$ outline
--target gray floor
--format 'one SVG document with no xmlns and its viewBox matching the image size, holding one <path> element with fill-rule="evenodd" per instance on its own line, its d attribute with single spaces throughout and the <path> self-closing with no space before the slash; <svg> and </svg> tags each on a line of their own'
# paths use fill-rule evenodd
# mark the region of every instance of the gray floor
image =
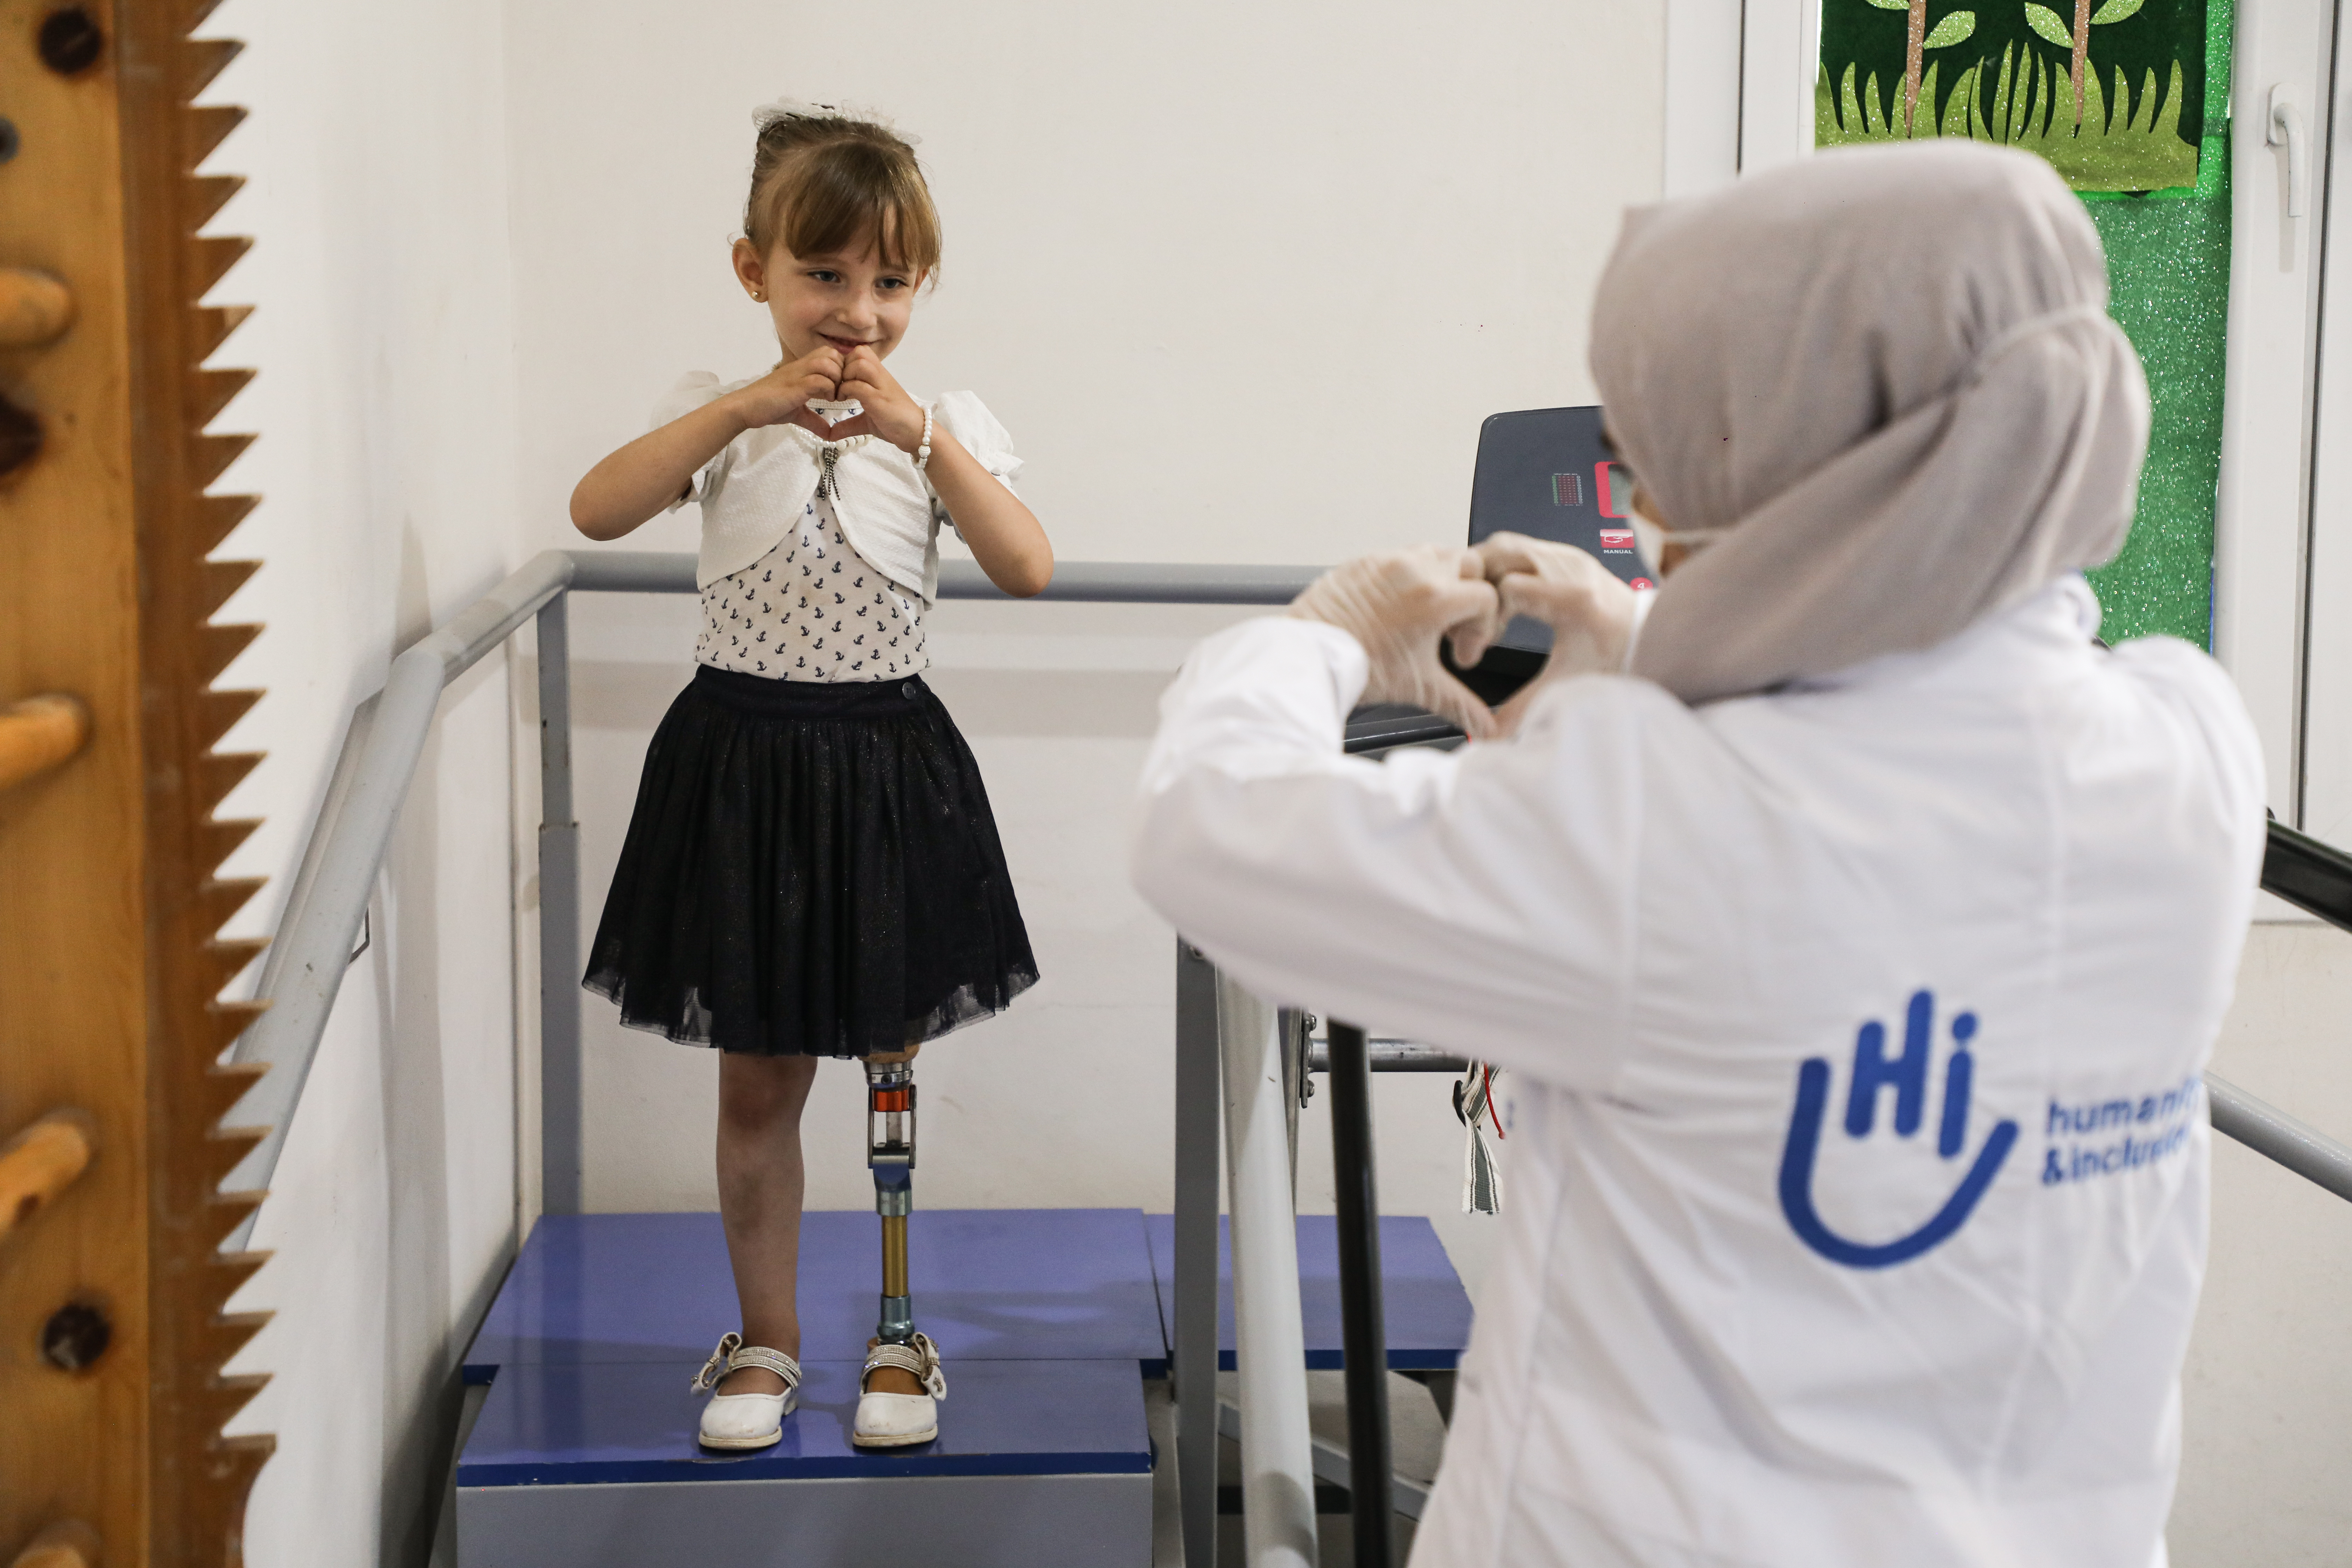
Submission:
<svg viewBox="0 0 2352 1568">
<path fill-rule="evenodd" d="M 1392 1373 L 1389 1384 L 1393 1463 L 1399 1474 L 1425 1482 L 1433 1479 L 1443 1452 L 1445 1428 L 1425 1387 Z M 1162 1460 L 1155 1475 L 1154 1568 L 1184 1568 L 1172 1466 L 1164 1461 L 1173 1450 L 1173 1415 L 1165 1383 L 1146 1384 L 1155 1447 Z M 1343 1373 L 1310 1371 L 1308 1379 L 1310 1426 L 1316 1436 L 1345 1447 L 1347 1432 Z M 1341 1513 L 1318 1518 L 1318 1562 L 1322 1568 L 1353 1568 L 1353 1542 L 1350 1519 Z M 1223 1568 L 1238 1568 L 1244 1562 L 1243 1520 L 1229 1514 L 1219 1521 L 1218 1558 Z M 1238 1445 L 1220 1438 L 1220 1486 L 1239 1485 Z M 1395 1522 L 1396 1559 L 1401 1564 L 1412 1550 L 1413 1522 L 1400 1516 Z M 1238 1383 L 1234 1373 L 1220 1373 L 1220 1397 L 1235 1398 Z"/>
<path fill-rule="evenodd" d="M 1154 1379 L 1144 1384 L 1148 1427 L 1154 1453 L 1152 1568 L 1183 1568 L 1183 1552 L 1176 1469 L 1172 1458 L 1177 1447 L 1171 1383 Z"/>
</svg>

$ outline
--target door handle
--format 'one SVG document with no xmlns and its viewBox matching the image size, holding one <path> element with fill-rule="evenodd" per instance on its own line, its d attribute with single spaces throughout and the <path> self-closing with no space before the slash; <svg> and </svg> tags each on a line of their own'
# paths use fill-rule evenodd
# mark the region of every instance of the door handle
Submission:
<svg viewBox="0 0 2352 1568">
<path fill-rule="evenodd" d="M 2309 142 L 2300 110 L 2289 96 L 2285 83 L 2273 85 L 2268 100 L 2267 143 L 2285 148 L 2288 163 L 2288 217 L 2302 218 L 2306 209 L 2309 174 Z"/>
</svg>

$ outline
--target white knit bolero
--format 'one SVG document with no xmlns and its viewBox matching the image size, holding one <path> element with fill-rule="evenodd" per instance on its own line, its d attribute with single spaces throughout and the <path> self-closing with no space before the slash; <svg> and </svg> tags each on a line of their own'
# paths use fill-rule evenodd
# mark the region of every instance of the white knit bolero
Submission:
<svg viewBox="0 0 2352 1568">
<path fill-rule="evenodd" d="M 849 544 L 874 568 L 927 605 L 937 598 L 939 526 L 953 522 L 913 458 L 878 437 L 867 435 L 832 442 L 792 423 L 745 430 L 699 470 L 681 500 L 700 502 L 703 521 L 697 571 L 698 587 L 707 587 L 760 560 L 796 527 L 832 466 L 837 518 Z M 952 391 L 927 404 L 934 420 L 1010 489 L 1023 468 L 1006 431 L 974 394 Z M 651 426 L 659 427 L 757 379 L 721 383 L 709 372 L 688 373 L 655 407 Z"/>
</svg>

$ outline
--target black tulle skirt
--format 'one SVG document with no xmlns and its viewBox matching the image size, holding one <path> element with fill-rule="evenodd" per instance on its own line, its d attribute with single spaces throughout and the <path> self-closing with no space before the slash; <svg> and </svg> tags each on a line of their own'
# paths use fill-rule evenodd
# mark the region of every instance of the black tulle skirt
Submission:
<svg viewBox="0 0 2352 1568">
<path fill-rule="evenodd" d="M 976 761 L 942 706 L 921 679 L 831 684 L 775 680 L 704 667 L 675 701 L 650 742 L 630 826 L 591 952 L 584 985 L 618 1004 L 625 1025 L 744 1054 L 856 1057 L 898 1049 L 1001 1011 L 1038 976 Z"/>
</svg>

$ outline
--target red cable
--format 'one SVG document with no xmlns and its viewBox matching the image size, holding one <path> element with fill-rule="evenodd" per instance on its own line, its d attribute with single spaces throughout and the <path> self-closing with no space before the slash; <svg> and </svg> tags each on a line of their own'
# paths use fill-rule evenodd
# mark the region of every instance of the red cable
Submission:
<svg viewBox="0 0 2352 1568">
<path fill-rule="evenodd" d="M 1494 1106 L 1492 1095 L 1492 1066 L 1482 1064 L 1484 1068 L 1485 1084 L 1486 1110 L 1493 1121 L 1499 1141 L 1504 1141 L 1507 1136 L 1500 1119 L 1498 1110 Z"/>
</svg>

